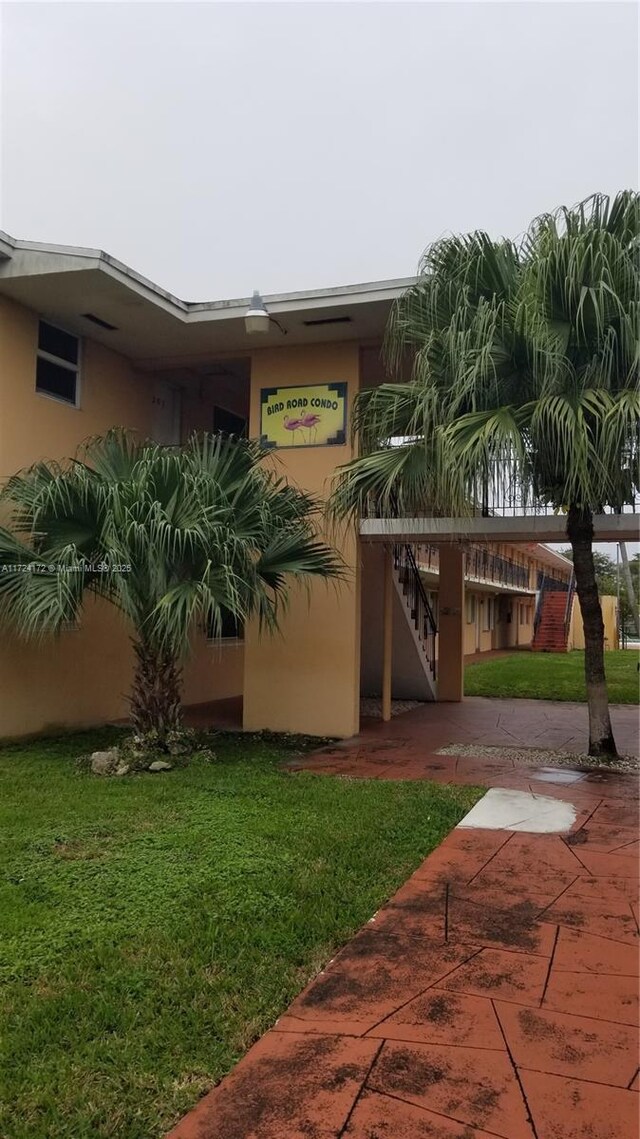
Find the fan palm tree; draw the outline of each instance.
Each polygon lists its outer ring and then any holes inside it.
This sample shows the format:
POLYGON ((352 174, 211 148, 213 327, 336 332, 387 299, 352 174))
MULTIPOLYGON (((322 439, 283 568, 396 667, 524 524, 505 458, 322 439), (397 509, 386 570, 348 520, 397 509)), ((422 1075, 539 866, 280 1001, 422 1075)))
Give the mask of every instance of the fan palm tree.
POLYGON ((466 515, 507 495, 533 510, 553 508, 565 514, 585 632, 585 670, 589 715, 590 755, 616 754, 608 707, 603 651, 604 633, 593 562, 593 515, 606 507, 621 511, 638 489, 638 418, 640 198, 625 191, 612 199, 598 194, 575 206, 537 217, 520 243, 492 239, 484 232, 441 240, 426 250, 418 281, 396 302, 387 332, 385 354, 394 382, 361 393, 354 416, 361 454, 340 472, 330 506, 339 517, 353 513, 466 515))
POLYGON ((140 441, 117 429, 86 444, 72 462, 42 462, 10 478, 3 492, 4 508, 12 513, 9 527, 0 529, 0 615, 26 637, 45 637, 77 621, 87 593, 104 598, 120 610, 132 632, 135 672, 130 702, 132 722, 138 735, 154 734, 160 745, 181 726, 181 664, 198 623, 219 635, 225 609, 240 623, 255 615, 263 628, 276 629, 291 579, 332 578, 342 573, 338 554, 318 540, 314 523, 318 505, 312 497, 287 483, 265 461, 267 454, 258 443, 213 435, 193 436, 185 446, 170 448, 140 441))

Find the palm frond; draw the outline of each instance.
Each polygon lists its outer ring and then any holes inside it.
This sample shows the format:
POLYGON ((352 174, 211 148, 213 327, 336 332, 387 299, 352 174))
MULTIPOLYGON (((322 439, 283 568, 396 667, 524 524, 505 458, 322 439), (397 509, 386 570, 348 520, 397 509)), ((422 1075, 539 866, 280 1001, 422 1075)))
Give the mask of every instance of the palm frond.
POLYGON ((200 623, 219 630, 223 608, 244 622, 254 611, 268 627, 276 627, 291 579, 338 578, 344 570, 339 557, 319 536, 320 504, 315 497, 287 483, 276 471, 271 457, 260 444, 213 435, 194 435, 182 448, 168 448, 137 440, 129 433, 115 429, 102 438, 89 439, 75 459, 66 463, 41 463, 9 480, 2 497, 12 514, 12 528, 0 532, 0 607, 27 636, 55 631, 76 617, 87 592, 98 594, 113 603, 137 632, 181 656, 186 650, 195 627, 200 623))
POLYGON ((612 199, 603 194, 536 218, 519 244, 492 240, 483 232, 445 238, 428 248, 420 264, 420 279, 393 305, 383 349, 394 382, 359 394, 353 424, 361 455, 340 470, 329 505, 335 518, 373 512, 467 513, 475 509, 475 488, 491 481, 516 489, 522 501, 619 507, 638 483, 638 375, 640 363, 640 194, 626 190, 612 199))

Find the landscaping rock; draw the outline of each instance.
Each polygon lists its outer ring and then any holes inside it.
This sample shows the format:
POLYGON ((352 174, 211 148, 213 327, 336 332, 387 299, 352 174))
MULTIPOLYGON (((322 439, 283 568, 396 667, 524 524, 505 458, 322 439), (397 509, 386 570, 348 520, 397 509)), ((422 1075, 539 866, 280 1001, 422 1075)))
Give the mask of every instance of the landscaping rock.
POLYGON ((166 761, 160 760, 156 760, 149 765, 148 770, 151 772, 157 772, 168 771, 172 769, 173 765, 166 761))
POLYGON ((120 763, 113 773, 117 776, 123 776, 129 774, 131 769, 128 763, 120 763))
POLYGON ((102 775, 109 775, 114 773, 119 765, 120 761, 119 753, 117 749, 112 749, 104 751, 97 751, 91 754, 91 769, 92 773, 102 775))

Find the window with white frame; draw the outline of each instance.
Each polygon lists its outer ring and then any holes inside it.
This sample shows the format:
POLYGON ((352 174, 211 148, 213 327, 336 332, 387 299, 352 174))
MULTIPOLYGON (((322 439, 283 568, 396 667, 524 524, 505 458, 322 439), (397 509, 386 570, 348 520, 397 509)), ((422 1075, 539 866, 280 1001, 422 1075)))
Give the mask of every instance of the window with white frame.
POLYGON ((43 320, 39 320, 36 372, 36 391, 77 407, 79 390, 80 346, 79 338, 43 320))
POLYGON ((465 601, 466 623, 469 624, 474 624, 476 619, 476 595, 468 593, 466 595, 465 601))

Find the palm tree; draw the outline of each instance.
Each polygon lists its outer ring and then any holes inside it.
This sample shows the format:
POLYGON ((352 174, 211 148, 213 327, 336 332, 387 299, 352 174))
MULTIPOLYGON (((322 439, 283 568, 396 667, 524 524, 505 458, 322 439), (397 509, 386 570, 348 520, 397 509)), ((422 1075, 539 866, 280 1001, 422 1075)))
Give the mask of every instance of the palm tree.
POLYGON ((625 191, 611 200, 602 194, 536 219, 520 242, 493 240, 483 232, 441 240, 426 250, 417 281, 394 305, 384 351, 394 381, 360 394, 354 418, 361 454, 341 471, 330 504, 338 517, 353 513, 466 515, 508 494, 533 508, 565 511, 585 632, 585 672, 589 713, 589 751, 591 755, 615 754, 607 697, 603 650, 604 633, 593 562, 593 515, 606 507, 621 511, 638 489, 638 417, 640 197, 625 191))
POLYGON ((11 512, 10 528, 0 528, 0 615, 26 637, 46 637, 77 621, 87 593, 104 598, 120 610, 131 630, 136 670, 130 700, 132 723, 139 736, 153 732, 162 747, 168 734, 181 728, 181 664, 198 623, 219 635, 225 609, 240 623, 255 615, 264 629, 276 629, 291 579, 330 578, 341 575, 340 557, 316 537, 315 516, 319 505, 311 496, 288 484, 265 461, 267 454, 258 443, 213 435, 193 436, 185 446, 170 448, 140 441, 116 428, 103 437, 89 441, 71 463, 42 462, 10 478, 3 492, 4 507, 11 512))

